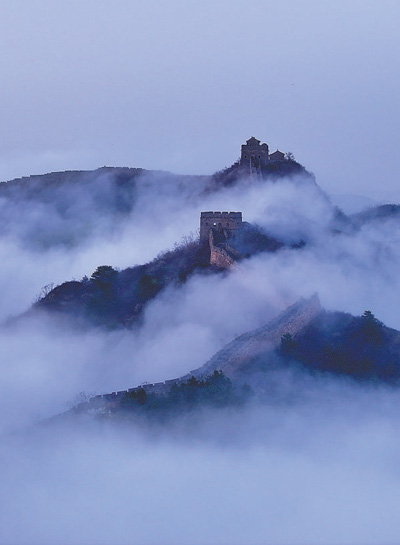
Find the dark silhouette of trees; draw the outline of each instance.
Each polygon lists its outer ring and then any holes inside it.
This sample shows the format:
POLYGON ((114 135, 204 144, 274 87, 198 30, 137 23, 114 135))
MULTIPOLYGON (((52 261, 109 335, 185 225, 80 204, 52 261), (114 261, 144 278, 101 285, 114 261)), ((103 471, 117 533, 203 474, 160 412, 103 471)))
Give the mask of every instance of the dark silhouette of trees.
POLYGON ((148 396, 144 388, 142 387, 127 393, 125 397, 123 398, 122 403, 125 407, 129 407, 131 408, 137 406, 141 406, 145 405, 148 396))
MULTIPOLYGON (((106 265, 97 267, 91 276, 90 281, 92 288, 91 297, 88 302, 88 310, 95 320, 102 321, 106 315, 113 315, 113 310, 116 305, 116 299, 118 272, 113 267, 106 265)), ((111 325, 112 321, 110 318, 109 322, 111 325)))
POLYGON ((285 333, 281 338, 280 349, 281 353, 285 356, 290 357, 294 357, 296 352, 297 345, 295 341, 290 333, 285 333))
POLYGON ((370 310, 365 310, 361 318, 361 334, 362 340, 366 343, 374 346, 378 346, 382 344, 383 340, 382 327, 383 324, 378 320, 370 310))
POLYGON ((397 333, 384 326, 374 315, 370 310, 366 310, 362 316, 356 317, 342 313, 333 313, 325 312, 320 315, 318 320, 308 325, 295 339, 288 333, 282 336, 280 345, 279 352, 288 362, 298 362, 314 372, 327 372, 350 376, 362 380, 376 380, 391 381, 400 379, 400 365, 397 333))
POLYGON ((143 274, 139 280, 139 293, 142 299, 145 300, 149 299, 155 296, 156 294, 162 287, 159 281, 154 277, 148 274, 143 274))
POLYGON ((173 384, 167 393, 146 393, 144 387, 127 393, 121 403, 122 407, 128 410, 143 411, 147 414, 162 418, 179 414, 204 406, 223 407, 243 404, 250 400, 253 394, 251 387, 247 385, 240 388, 235 388, 231 380, 221 371, 217 371, 201 379, 191 376, 188 380, 173 384))
POLYGON ((117 277, 118 273, 112 266, 106 265, 101 265, 103 266, 98 266, 91 276, 90 280, 98 286, 100 287, 112 284, 117 277))

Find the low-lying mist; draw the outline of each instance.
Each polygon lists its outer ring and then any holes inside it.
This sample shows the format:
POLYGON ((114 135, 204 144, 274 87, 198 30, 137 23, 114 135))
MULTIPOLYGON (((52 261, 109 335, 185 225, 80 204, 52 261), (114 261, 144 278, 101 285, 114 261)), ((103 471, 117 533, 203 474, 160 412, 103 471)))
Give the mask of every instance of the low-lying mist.
POLYGON ((332 379, 317 381, 283 375, 281 380, 288 380, 295 395, 291 402, 253 405, 241 410, 211 411, 182 417, 168 427, 156 426, 144 429, 121 421, 70 423, 44 426, 28 433, 7 438, 0 448, 2 467, 6 468, 0 493, 2 542, 12 544, 122 544, 126 543, 163 544, 298 544, 395 543, 399 530, 397 504, 400 481, 398 455, 400 430, 397 416, 399 392, 362 387, 332 379))
MULTIPOLYGON (((245 180, 233 187, 208 192, 206 179, 189 179, 177 185, 172 175, 145 175, 137 185, 132 208, 121 216, 99 212, 94 194, 85 200, 77 188, 66 209, 59 203, 12 203, 12 221, 0 240, 1 320, 26 312, 44 285, 89 276, 100 264, 122 269, 149 261, 197 231, 201 210, 242 211, 244 220, 255 224, 288 246, 275 253, 260 254, 237 264, 228 274, 191 276, 182 286, 170 285, 145 307, 143 325, 133 330, 78 329, 60 316, 34 315, 7 323, 0 331, 0 416, 2 475, 0 544, 137 544, 337 544, 394 543, 399 530, 395 511, 399 481, 397 412, 400 398, 396 389, 374 387, 326 377, 314 378, 286 371, 274 379, 283 386, 279 395, 242 409, 216 410, 188 415, 167 426, 141 427, 128 422, 106 420, 44 425, 38 423, 68 408, 82 394, 104 393, 180 376, 202 365, 233 337, 264 324, 299 298, 318 292, 323 307, 359 314, 368 309, 389 326, 400 329, 398 309, 400 249, 399 223, 392 219, 340 233, 332 228, 337 213, 317 187, 301 178, 276 182, 245 180), (60 240, 65 232, 73 233, 74 242, 60 240), (298 249, 290 247, 300 239, 306 244, 298 249), (48 244, 28 243, 39 238, 48 244)), ((89 191, 96 192, 97 184, 92 182, 89 191)), ((102 200, 109 193, 102 186, 102 200)))
MULTIPOLYGON (((42 286, 88 275, 101 263, 121 268, 145 262, 196 230, 201 209, 241 210, 246 221, 258 223, 267 233, 288 241, 300 236, 307 244, 300 249, 285 248, 275 253, 261 254, 241 263, 227 275, 193 276, 181 287, 170 286, 148 305, 142 329, 133 331, 71 330, 65 321, 39 316, 18 323, 0 332, 3 368, 2 398, 8 409, 3 420, 10 425, 11 402, 21 414, 44 416, 52 413, 52 403, 56 413, 81 392, 98 393, 131 387, 144 381, 154 382, 182 375, 202 364, 235 336, 264 324, 299 298, 318 292, 324 307, 360 314, 368 307, 387 325, 400 328, 395 294, 399 292, 398 267, 399 263, 398 224, 394 220, 368 226, 352 234, 338 234, 329 229, 335 211, 316 186, 298 180, 275 183, 245 181, 232 188, 224 188, 214 193, 205 193, 203 185, 177 189, 169 177, 165 183, 161 174, 143 180, 137 192, 136 204, 121 226, 119 237, 113 230, 109 235, 93 236, 80 245, 26 249, 8 236, 0 240, 0 253, 3 257, 0 277, 3 288, 1 315, 3 319, 27 310, 42 286)), ((92 208, 90 221, 102 223, 92 208)), ((29 221, 20 214, 20 220, 28 230, 29 221)))

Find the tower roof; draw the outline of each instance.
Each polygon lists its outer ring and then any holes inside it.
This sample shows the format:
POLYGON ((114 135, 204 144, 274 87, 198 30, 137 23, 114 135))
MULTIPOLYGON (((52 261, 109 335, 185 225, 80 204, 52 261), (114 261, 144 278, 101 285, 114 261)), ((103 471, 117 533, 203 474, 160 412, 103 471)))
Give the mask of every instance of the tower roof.
POLYGON ((248 144, 260 144, 260 140, 259 140, 252 136, 252 137, 245 142, 248 144))

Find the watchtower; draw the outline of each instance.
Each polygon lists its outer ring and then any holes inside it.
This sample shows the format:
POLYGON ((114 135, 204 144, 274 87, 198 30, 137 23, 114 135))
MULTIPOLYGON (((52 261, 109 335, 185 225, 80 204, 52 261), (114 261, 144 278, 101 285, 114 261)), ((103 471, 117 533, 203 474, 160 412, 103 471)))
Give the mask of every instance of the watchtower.
POLYGON ((214 229, 220 231, 226 231, 229 238, 236 230, 242 227, 242 212, 201 212, 200 225, 200 242, 208 241, 210 229, 214 229))
POLYGON ((284 161, 285 159, 285 154, 282 152, 278 150, 277 150, 271 154, 270 155, 269 157, 271 161, 284 161))
POLYGON ((266 143, 261 144, 255 137, 251 137, 246 143, 241 146, 241 155, 240 164, 243 165, 256 168, 259 168, 266 165, 269 159, 269 149, 266 143))

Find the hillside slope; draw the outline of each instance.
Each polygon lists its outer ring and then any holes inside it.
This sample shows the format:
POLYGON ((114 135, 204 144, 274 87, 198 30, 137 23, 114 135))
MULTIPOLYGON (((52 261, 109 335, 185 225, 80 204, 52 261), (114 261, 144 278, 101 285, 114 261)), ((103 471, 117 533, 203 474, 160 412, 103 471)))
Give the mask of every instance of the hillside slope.
POLYGON ((299 373, 337 375, 355 380, 390 384, 396 387, 400 382, 400 332, 387 327, 377 320, 369 310, 363 316, 357 317, 338 312, 328 312, 321 308, 318 295, 309 298, 300 300, 264 326, 245 333, 230 342, 201 367, 181 377, 154 384, 146 384, 125 390, 96 396, 70 410, 67 415, 85 414, 106 415, 130 412, 134 415, 156 416, 158 420, 184 414, 188 410, 204 406, 225 407, 233 405, 243 405, 255 395, 263 399, 267 396, 285 395, 285 372, 292 370, 299 377, 299 373))
MULTIPOLYGON (((12 236, 30 249, 47 249, 56 246, 74 246, 83 244, 92 237, 107 236, 120 231, 125 221, 134 221, 136 215, 140 213, 143 201, 148 205, 155 193, 164 197, 165 201, 179 201, 181 206, 198 204, 208 196, 235 186, 248 178, 248 174, 236 165, 232 165, 226 172, 202 176, 180 175, 159 171, 151 171, 139 168, 104 167, 90 171, 65 171, 31 176, 0 183, 0 229, 1 237, 12 236)), ((252 180, 257 183, 273 183, 283 178, 296 180, 298 184, 312 183, 316 188, 315 180, 301 165, 292 161, 280 161, 269 167, 273 169, 252 180)))
POLYGON ((287 361, 295 361, 299 363, 310 371, 325 372, 352 377, 359 380, 375 380, 397 384, 400 378, 400 332, 385 326, 369 311, 365 311, 362 316, 356 317, 345 313, 323 311, 302 330, 291 337, 286 336, 283 340, 279 351, 287 361))
POLYGON ((308 299, 302 300, 291 306, 280 315, 270 322, 256 330, 250 331, 243 334, 235 339, 216 354, 203 366, 194 372, 195 376, 202 376, 221 369, 229 378, 236 378, 253 371, 252 362, 263 355, 269 353, 278 347, 284 334, 296 335, 310 323, 322 310, 318 296, 315 295, 308 299))
MULTIPOLYGON (((225 272, 216 266, 210 264, 210 248, 207 242, 201 243, 198 239, 183 244, 159 256, 149 263, 118 271, 110 266, 99 266, 90 278, 86 277, 79 281, 69 281, 53 288, 35 303, 30 312, 46 312, 76 319, 82 324, 101 326, 109 328, 122 327, 131 327, 139 322, 146 304, 169 285, 180 286, 193 274, 220 274, 225 272)), ((233 245, 246 253, 242 256, 238 253, 239 259, 244 259, 261 252, 276 252, 285 245, 264 233, 261 229, 247 223, 237 238, 230 239, 233 245)))
POLYGON ((385 221, 393 220, 400 221, 400 205, 396 204, 385 204, 383 205, 375 206, 361 212, 351 215, 350 218, 351 221, 356 228, 360 228, 365 225, 372 223, 381 223, 385 221))

